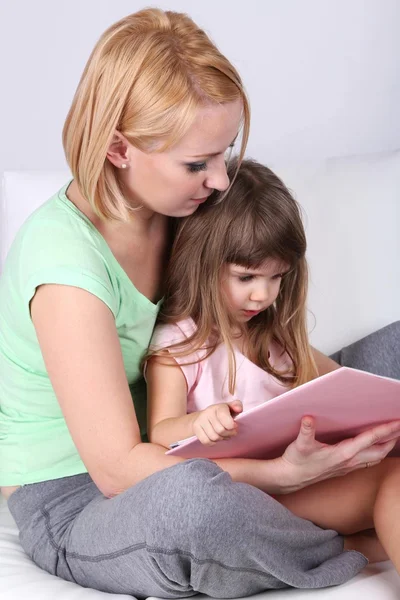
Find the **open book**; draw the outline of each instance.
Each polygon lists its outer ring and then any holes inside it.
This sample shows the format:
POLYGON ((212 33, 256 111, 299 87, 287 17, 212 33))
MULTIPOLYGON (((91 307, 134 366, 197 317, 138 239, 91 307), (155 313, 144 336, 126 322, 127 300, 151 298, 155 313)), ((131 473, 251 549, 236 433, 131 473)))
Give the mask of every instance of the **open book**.
MULTIPOLYGON (((400 419, 400 381, 345 367, 336 370, 289 391, 271 400, 240 414, 235 419, 238 425, 238 433, 234 437, 211 446, 202 445, 195 436, 179 442, 166 453, 188 458, 200 457, 209 458, 237 457, 260 458, 274 458, 282 455, 287 446, 298 436, 301 418, 307 414, 316 418, 316 439, 321 442, 334 443, 353 436, 378 424, 400 419)), ((400 441, 391 454, 400 455, 400 441)))

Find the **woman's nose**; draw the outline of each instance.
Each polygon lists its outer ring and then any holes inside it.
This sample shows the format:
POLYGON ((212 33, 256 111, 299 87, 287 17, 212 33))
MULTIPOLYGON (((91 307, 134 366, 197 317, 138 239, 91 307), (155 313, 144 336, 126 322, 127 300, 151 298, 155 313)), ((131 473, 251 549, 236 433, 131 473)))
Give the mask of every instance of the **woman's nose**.
POLYGON ((210 171, 208 176, 205 182, 206 187, 210 189, 214 189, 222 192, 226 190, 229 186, 230 181, 227 172, 226 165, 223 155, 215 164, 210 171))

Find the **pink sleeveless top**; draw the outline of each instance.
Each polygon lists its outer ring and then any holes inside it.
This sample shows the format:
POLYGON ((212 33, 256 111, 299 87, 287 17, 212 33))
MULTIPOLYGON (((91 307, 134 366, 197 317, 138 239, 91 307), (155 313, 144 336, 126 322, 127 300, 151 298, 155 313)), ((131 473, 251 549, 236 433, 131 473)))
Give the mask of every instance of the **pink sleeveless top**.
MULTIPOLYGON (((186 379, 188 394, 187 413, 205 409, 208 405, 239 399, 243 404, 244 411, 269 400, 289 390, 285 385, 253 363, 240 352, 235 349, 236 371, 236 387, 234 397, 229 393, 228 388, 229 366, 226 345, 220 344, 211 356, 195 364, 187 364, 205 356, 207 350, 201 349, 188 356, 174 358, 180 367, 186 379)), ((171 344, 182 342, 193 334, 196 327, 192 319, 187 319, 172 325, 160 325, 156 327, 151 344, 151 348, 161 349, 171 344)), ((269 350, 271 364, 279 371, 284 371, 291 367, 290 357, 276 344, 272 344, 269 350)))

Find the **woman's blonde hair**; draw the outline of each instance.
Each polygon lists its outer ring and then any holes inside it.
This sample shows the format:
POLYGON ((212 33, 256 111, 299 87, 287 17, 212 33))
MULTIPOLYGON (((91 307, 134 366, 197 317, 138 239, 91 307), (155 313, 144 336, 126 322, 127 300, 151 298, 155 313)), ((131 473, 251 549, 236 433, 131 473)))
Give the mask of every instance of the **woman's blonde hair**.
MULTIPOLYGON (((283 276, 279 294, 274 304, 245 324, 242 329, 248 342, 248 357, 257 365, 284 383, 294 387, 312 379, 318 374, 308 339, 306 319, 306 304, 308 277, 306 258, 306 239, 299 206, 281 180, 268 168, 254 161, 244 160, 239 166, 236 160, 229 165, 228 175, 238 174, 223 201, 218 203, 219 194, 215 192, 194 214, 179 221, 168 270, 165 299, 160 316, 160 322, 175 323, 183 319, 192 318, 196 325, 196 331, 187 341, 168 347, 172 356, 188 355, 201 348, 207 347, 206 357, 210 355, 222 341, 227 347, 229 354, 229 391, 234 394, 236 367, 231 333, 233 322, 226 307, 221 286, 223 267, 230 263, 250 268, 260 267, 266 260, 273 258, 289 266, 289 271, 283 276), (278 343, 291 359, 293 367, 285 372, 276 370, 269 362, 269 349, 272 342, 278 343)), ((162 354, 165 350, 153 350, 149 355, 162 354)))
POLYGON ((113 25, 101 36, 86 65, 63 129, 63 144, 68 163, 81 192, 98 215, 103 218, 125 220, 129 219, 130 209, 124 198, 115 167, 105 158, 115 130, 122 133, 131 144, 143 151, 163 151, 177 143, 181 139, 193 122, 199 107, 215 103, 227 103, 241 99, 243 106, 243 124, 241 158, 244 153, 248 137, 250 114, 248 101, 239 74, 198 26, 187 15, 158 9, 146 9, 128 16, 113 25))

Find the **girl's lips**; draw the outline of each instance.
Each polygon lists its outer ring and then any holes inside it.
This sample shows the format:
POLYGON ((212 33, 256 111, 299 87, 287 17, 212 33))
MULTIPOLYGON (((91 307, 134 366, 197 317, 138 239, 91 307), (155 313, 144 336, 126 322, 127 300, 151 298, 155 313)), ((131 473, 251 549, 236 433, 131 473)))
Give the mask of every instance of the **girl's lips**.
POLYGON ((254 311, 244 310, 243 312, 248 316, 255 316, 255 315, 260 313, 262 311, 260 310, 254 311))
POLYGON ((208 198, 208 196, 201 198, 192 198, 192 200, 198 203, 202 203, 206 201, 208 198))

